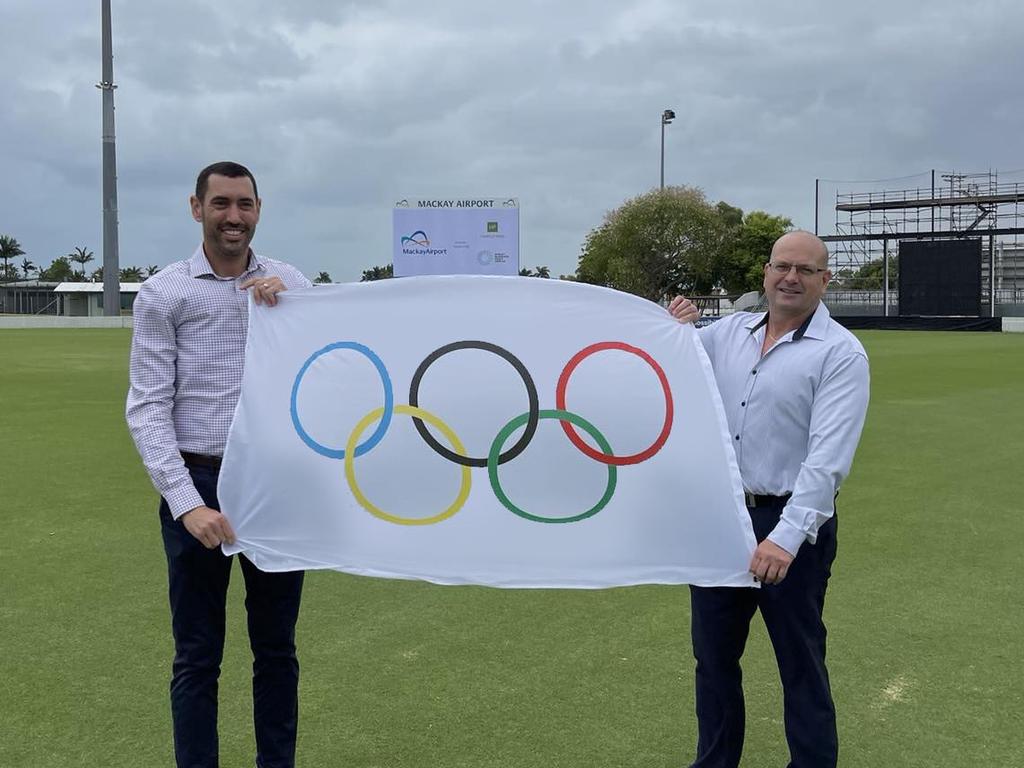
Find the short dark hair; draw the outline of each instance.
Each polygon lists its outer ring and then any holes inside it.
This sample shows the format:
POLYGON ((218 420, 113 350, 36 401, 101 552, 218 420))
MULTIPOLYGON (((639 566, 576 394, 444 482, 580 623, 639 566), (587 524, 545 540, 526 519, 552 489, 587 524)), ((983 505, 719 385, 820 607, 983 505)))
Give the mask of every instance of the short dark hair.
POLYGON ((195 191, 195 195, 201 202, 204 198, 208 187, 208 180, 211 175, 218 175, 231 178, 248 177, 252 184, 254 197, 259 199, 256 181, 251 171, 241 164, 228 161, 221 161, 209 165, 200 172, 197 178, 195 191))

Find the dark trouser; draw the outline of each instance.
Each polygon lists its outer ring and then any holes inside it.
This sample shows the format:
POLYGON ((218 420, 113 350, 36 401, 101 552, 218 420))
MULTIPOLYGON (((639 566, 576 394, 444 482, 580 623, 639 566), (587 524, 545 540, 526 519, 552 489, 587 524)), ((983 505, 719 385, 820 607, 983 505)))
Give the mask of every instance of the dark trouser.
MULTIPOLYGON (((219 548, 208 550, 186 530, 182 522, 173 520, 166 503, 161 501, 160 512, 163 539, 168 562, 169 590, 175 653, 170 691, 176 757, 179 768, 210 768, 218 765, 217 708, 218 681, 225 637, 225 607, 232 562, 219 548)), ((244 557, 239 558, 246 587, 246 605, 250 643, 254 658, 253 667, 254 724, 259 768, 294 767, 298 709, 297 692, 299 671, 294 641, 304 573, 263 573, 244 557)), ((190 474, 206 505, 219 510, 216 492, 218 469, 189 465, 190 474)))
MULTIPOLYGON (((784 722, 791 758, 789 768, 835 768, 837 761, 838 746, 834 708, 825 661, 826 635, 822 614, 827 583, 836 551, 836 520, 835 516, 820 528, 815 546, 804 542, 782 582, 757 589, 691 587, 692 639, 696 664, 696 710, 698 721, 697 758, 692 768, 737 768, 743 748, 745 716, 740 663, 753 614, 760 609, 776 655, 784 692, 784 722)), ((778 523, 784 502, 749 509, 757 541, 762 541, 778 523)))

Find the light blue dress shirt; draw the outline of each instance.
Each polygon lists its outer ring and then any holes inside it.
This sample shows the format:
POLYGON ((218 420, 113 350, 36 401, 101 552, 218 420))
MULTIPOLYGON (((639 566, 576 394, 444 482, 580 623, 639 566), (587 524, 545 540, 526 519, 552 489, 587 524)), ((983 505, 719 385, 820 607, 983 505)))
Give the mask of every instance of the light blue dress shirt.
POLYGON ((710 358, 723 403, 745 490, 755 494, 792 495, 769 539, 795 556, 803 541, 816 542, 818 528, 834 515, 834 496, 850 469, 864 423, 869 395, 869 371, 866 353, 857 338, 834 320, 821 302, 802 327, 783 336, 762 356, 767 317, 765 313, 736 313, 699 330, 699 336, 710 358))

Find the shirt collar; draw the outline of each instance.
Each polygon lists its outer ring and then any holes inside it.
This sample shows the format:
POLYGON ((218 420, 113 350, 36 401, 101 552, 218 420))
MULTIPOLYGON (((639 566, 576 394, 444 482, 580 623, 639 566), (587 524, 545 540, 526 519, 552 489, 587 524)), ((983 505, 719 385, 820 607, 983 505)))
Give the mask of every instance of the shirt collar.
MULTIPOLYGON (((830 318, 830 314, 824 302, 819 301, 818 305, 813 313, 806 318, 803 322, 793 333, 792 341, 798 341, 805 336, 821 340, 825 338, 830 318)), ((765 312, 758 318, 757 314, 744 326, 749 329, 751 335, 760 328, 767 325, 769 313, 765 312)))
MULTIPOLYGON (((189 272, 192 277, 213 277, 217 279, 225 279, 215 273, 205 253, 202 242, 200 243, 189 260, 189 272)), ((250 248, 248 264, 242 275, 265 269, 265 261, 250 248)))

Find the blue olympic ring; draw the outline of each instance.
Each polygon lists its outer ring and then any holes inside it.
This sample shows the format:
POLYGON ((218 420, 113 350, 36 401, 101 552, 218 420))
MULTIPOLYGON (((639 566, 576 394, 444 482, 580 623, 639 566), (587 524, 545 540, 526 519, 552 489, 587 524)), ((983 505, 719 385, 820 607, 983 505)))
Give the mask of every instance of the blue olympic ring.
POLYGON ((345 459, 345 449, 333 449, 318 443, 304 429, 298 414, 297 401, 298 392, 303 376, 314 361, 321 356, 337 349, 349 349, 360 353, 369 359, 377 370, 382 382, 384 391, 384 400, 383 413, 376 429, 365 441, 357 446, 354 455, 361 456, 374 448, 383 438, 390 425, 393 413, 394 402, 392 382, 383 362, 370 348, 356 342, 344 341, 330 344, 315 352, 307 359, 296 376, 292 389, 290 403, 291 418, 296 431, 305 444, 321 455, 334 459, 345 459))

